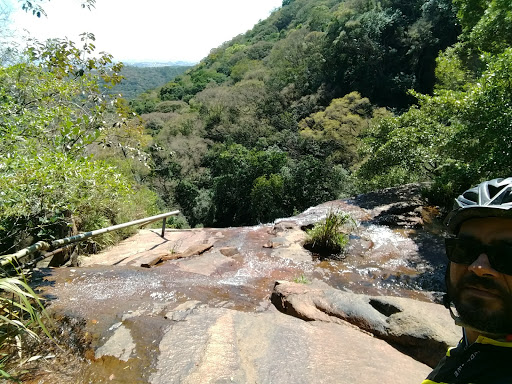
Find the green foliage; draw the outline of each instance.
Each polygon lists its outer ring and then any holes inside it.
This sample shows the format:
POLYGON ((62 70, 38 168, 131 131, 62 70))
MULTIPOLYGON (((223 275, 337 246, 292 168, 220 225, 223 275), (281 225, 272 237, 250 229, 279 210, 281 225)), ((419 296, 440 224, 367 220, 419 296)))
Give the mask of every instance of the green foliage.
POLYGON ((56 39, 41 43, 36 41, 29 47, 26 61, 12 66, 0 68, 0 131, 2 135, 0 146, 0 154, 5 154, 17 149, 36 147, 53 148, 59 151, 79 153, 88 145, 95 141, 113 125, 123 123, 123 106, 118 98, 105 96, 105 86, 99 83, 115 85, 120 81, 120 65, 111 65, 111 56, 104 54, 95 58, 90 58, 84 54, 92 55, 95 46, 89 41, 94 37, 90 35, 83 35, 85 54, 70 41, 56 39))
POLYGON ((328 27, 326 38, 326 70, 340 89, 341 95, 356 90, 377 104, 402 108, 410 104, 411 99, 407 97, 407 90, 412 88, 422 92, 431 92, 434 84, 433 72, 438 51, 455 42, 458 31, 455 16, 450 0, 426 1, 390 1, 379 3, 367 1, 341 3, 334 15, 335 17, 328 27))
POLYGON ((214 70, 199 67, 189 71, 183 76, 179 76, 173 81, 167 84, 160 89, 160 98, 163 100, 182 100, 189 101, 192 96, 206 88, 210 84, 218 84, 223 83, 226 79, 227 76, 214 70))
POLYGON ((305 209, 333 199, 350 196, 353 192, 350 188, 351 181, 349 173, 345 169, 339 165, 333 165, 326 162, 311 155, 305 155, 300 159, 288 162, 288 167, 282 170, 282 174, 285 179, 287 198, 287 214, 291 214, 295 211, 301 211, 305 209))
POLYGON ((257 214, 259 219, 263 219, 272 213, 263 208, 261 199, 266 195, 270 194, 273 201, 278 200, 282 192, 282 181, 279 177, 273 176, 279 173, 282 167, 286 164, 287 158, 286 154, 277 150, 270 150, 264 151, 250 150, 237 144, 226 147, 220 147, 210 154, 210 164, 213 186, 213 194, 212 199, 215 206, 214 220, 217 225, 248 224, 256 221, 257 214), (251 198, 252 206, 256 209, 254 213, 251 209, 251 198))
POLYGON ((165 85, 160 89, 160 99, 165 101, 166 100, 179 100, 183 99, 186 93, 186 89, 183 86, 176 82, 172 81, 165 85))
POLYGON ((505 138, 510 137, 512 95, 510 86, 512 79, 512 49, 508 47, 507 33, 501 34, 492 33, 491 23, 503 24, 511 5, 499 2, 457 1, 460 8, 459 15, 465 31, 462 42, 442 53, 438 60, 437 73, 440 83, 434 96, 414 94, 419 99, 418 107, 413 107, 400 116, 382 120, 369 130, 366 140, 366 160, 358 171, 359 181, 368 188, 387 186, 413 181, 432 181, 429 195, 435 204, 449 205, 449 198, 482 180, 509 175, 512 168, 510 160, 511 145, 505 138), (485 31, 485 42, 479 38, 477 32, 480 27, 485 31), (474 48, 490 51, 481 54, 475 59, 474 48))
POLYGON ((130 101, 129 104, 132 110, 136 113, 140 115, 150 113, 154 111, 157 104, 161 102, 158 92, 154 90, 148 91, 141 94, 135 99, 130 101))
POLYGON ((294 278, 293 280, 295 283, 302 284, 309 284, 311 283, 308 279, 304 274, 302 274, 299 276, 294 278))
POLYGON ((498 53, 511 46, 512 42, 512 5, 509 1, 503 0, 493 0, 489 1, 477 0, 453 0, 459 9, 458 16, 462 25, 464 34, 463 38, 472 44, 478 49, 485 52, 498 53))
POLYGON ((462 91, 467 90, 467 87, 470 86, 473 81, 472 73, 466 67, 459 55, 460 47, 454 46, 456 47, 451 47, 440 53, 440 54, 436 60, 436 69, 435 73, 437 79, 436 90, 446 89, 444 90, 462 91))
POLYGON ((361 184, 360 188, 364 190, 371 190, 423 180, 430 180, 435 177, 445 158, 445 148, 449 153, 448 143, 455 133, 455 126, 449 123, 457 108, 455 100, 447 93, 442 96, 432 98, 422 97, 419 109, 414 107, 400 116, 380 119, 367 131, 364 141, 365 145, 362 149, 363 155, 366 159, 359 169, 357 174, 361 184), (439 108, 443 108, 443 112, 439 113, 439 108))
MULTIPOLYGON (((17 0, 22 5, 22 9, 27 12, 30 13, 39 18, 47 15, 44 9, 38 4, 36 4, 42 0, 17 0)), ((81 7, 84 8, 90 9, 95 7, 96 0, 86 0, 81 2, 81 7)))
POLYGON ((122 69, 120 73, 123 77, 122 81, 110 90, 110 94, 120 94, 126 99, 131 100, 143 93, 149 90, 160 87, 171 81, 177 76, 181 75, 191 67, 185 66, 175 66, 153 67, 139 67, 126 65, 122 69))
POLYGON ((290 32, 285 39, 281 40, 275 44, 269 57, 269 65, 271 69, 271 74, 268 80, 268 86, 272 89, 280 90, 286 87, 293 87, 291 96, 295 98, 312 93, 319 87, 322 81, 322 68, 325 60, 323 48, 324 36, 322 32, 311 32, 306 28, 301 28, 290 32))
POLYGON ((284 213, 283 201, 285 197, 284 194, 284 181, 282 176, 277 174, 272 174, 268 176, 264 175, 259 177, 254 180, 250 198, 251 202, 251 211, 257 221, 263 223, 269 222, 278 217, 281 217, 284 213))
MULTIPOLYGON (((146 162, 145 154, 137 147, 143 140, 138 125, 128 121, 128 108, 121 98, 107 95, 106 91, 121 80, 119 73, 121 66, 113 63, 109 54, 94 55, 94 36, 85 33, 82 38, 84 44, 82 50, 67 39, 55 39, 42 43, 34 40, 17 64, 0 68, 0 252, 10 252, 40 239, 62 238, 70 234, 73 221, 77 230, 85 231, 97 229, 96 225, 104 226, 145 215, 147 209, 154 211, 156 196, 149 194, 137 186, 131 173, 137 168, 129 161, 122 163, 119 158, 137 157, 142 165, 146 162), (102 152, 97 147, 101 143, 104 148, 114 146, 119 149, 118 155, 102 156, 126 171, 127 177, 105 161, 95 161, 89 154, 102 152), (132 208, 133 200, 142 192, 148 201, 132 208)), ((97 245, 109 245, 113 240, 109 235, 96 241, 97 245)))
POLYGON ((354 221, 348 213, 330 211, 326 218, 320 222, 315 224, 313 228, 307 231, 308 236, 305 242, 304 247, 319 255, 320 258, 343 258, 343 253, 348 243, 348 236, 340 231, 346 224, 354 221))
MULTIPOLYGON (((75 159, 68 154, 40 151, 37 154, 4 158, 0 170, 0 233, 3 252, 11 250, 28 238, 34 242, 40 239, 53 239, 67 236, 72 216, 79 231, 89 231, 124 222, 144 215, 146 210, 155 211, 155 197, 142 189, 138 192, 133 190, 128 179, 107 163, 84 158, 75 159), (140 205, 135 205, 138 194, 144 194, 146 201, 139 201, 140 205)), ((94 240, 100 245, 111 245, 114 234, 94 240)))
POLYGON ((366 188, 437 177, 449 150, 448 143, 460 125, 446 116, 454 108, 455 92, 467 92, 467 82, 476 76, 466 67, 474 61, 473 55, 460 56, 459 51, 447 52, 438 62, 438 75, 444 79, 433 102, 420 101, 419 109, 431 102, 431 111, 440 106, 447 109, 445 115, 412 111, 403 117, 391 117, 389 110, 399 113, 407 109, 419 94, 409 93, 411 88, 418 92, 428 93, 434 90, 434 72, 437 53, 456 41, 460 29, 450 0, 382 1, 290 0, 249 31, 216 48, 200 63, 157 90, 144 94, 132 101, 131 106, 142 116, 147 132, 155 140, 150 145, 152 171, 141 178, 156 190, 166 205, 179 204, 191 225, 241 225, 271 220, 328 200, 347 196, 366 188), (270 158, 282 159, 271 167, 260 166, 253 159, 265 162, 270 158), (361 165, 357 180, 351 173, 361 165), (375 155, 382 155, 382 164, 375 155))
POLYGON ((200 113, 201 118, 205 125, 206 138, 219 142, 235 142, 251 148, 259 138, 267 136, 272 132, 272 128, 259 119, 259 106, 265 95, 264 83, 257 80, 240 81, 233 87, 220 86, 210 87, 199 93, 193 100, 200 113))
POLYGON ((487 69, 461 102, 459 113, 460 128, 450 145, 452 145, 454 158, 465 164, 470 164, 479 178, 491 178, 496 176, 509 174, 512 167, 511 157, 512 149, 512 143, 507 139, 512 133, 512 89, 510 85, 512 81, 512 48, 507 48, 502 54, 486 58, 488 62, 487 69))
POLYGON ((357 153, 358 137, 368 126, 369 120, 373 113, 373 108, 370 102, 367 98, 363 98, 357 92, 353 92, 339 99, 333 99, 328 107, 323 111, 315 113, 300 122, 299 121, 300 135, 328 145, 330 154, 328 159, 336 163, 340 163, 345 166, 349 166, 355 163, 357 159, 357 153))
POLYGON ((8 277, 4 276, 0 278, 0 376, 9 379, 16 380, 8 372, 5 366, 20 353, 20 348, 27 337, 37 340, 39 339, 41 332, 47 337, 51 337, 47 328, 43 322, 43 318, 49 319, 43 305, 38 297, 30 287, 22 274, 22 277, 8 277))

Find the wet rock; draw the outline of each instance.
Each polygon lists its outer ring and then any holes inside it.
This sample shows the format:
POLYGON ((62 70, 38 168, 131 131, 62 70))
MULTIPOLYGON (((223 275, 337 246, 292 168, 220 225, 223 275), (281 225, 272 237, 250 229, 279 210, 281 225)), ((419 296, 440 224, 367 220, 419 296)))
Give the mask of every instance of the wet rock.
POLYGON ((166 319, 170 319, 174 321, 184 321, 189 314, 195 309, 201 305, 201 301, 193 300, 192 301, 188 301, 179 305, 171 311, 166 314, 165 317, 166 319))
MULTIPOLYGON (((165 383, 231 382, 238 383, 410 383, 421 382, 430 369, 408 355, 432 364, 425 355, 437 349, 442 350, 459 336, 450 328, 452 322, 441 307, 426 307, 423 302, 414 307, 411 300, 403 302, 391 296, 400 295, 426 300, 433 298, 432 293, 420 290, 441 290, 444 260, 442 241, 424 229, 401 229, 390 222, 383 226, 371 220, 389 213, 401 223, 415 203, 400 204, 407 199, 396 201, 376 201, 376 195, 365 202, 361 198, 324 203, 292 218, 278 220, 275 225, 219 229, 167 230, 163 239, 156 230, 143 230, 107 252, 85 259, 81 268, 44 270, 41 280, 53 311, 85 319, 85 332, 95 337, 87 348, 93 353, 85 382, 106 383, 113 374, 118 382, 165 383), (330 211, 338 209, 350 213, 360 224, 351 235, 346 259, 342 261, 317 261, 302 247, 306 234, 299 228, 321 221, 330 211), (163 262, 158 268, 140 268, 141 263, 152 256, 179 254, 196 245, 203 246, 208 243, 216 246, 201 256, 163 262), (280 284, 272 296, 273 301, 287 316, 275 310, 269 300, 276 280, 314 281, 313 284, 280 284), (430 318, 439 312, 440 319, 430 318), (346 288, 355 294, 338 290, 346 288)), ((78 377, 71 379, 51 382, 60 383, 77 382, 78 377)), ((384 196, 394 194, 390 189, 384 196)))
POLYGON ((422 206, 415 201, 409 202, 401 202, 381 207, 382 211, 369 222, 378 225, 384 225, 393 227, 414 228, 421 228, 423 225, 422 210, 422 206))
POLYGON ((120 323, 116 323, 113 327, 115 330, 111 337, 109 337, 105 343, 95 351, 95 358, 97 359, 103 356, 112 356, 117 358, 123 361, 128 361, 135 349, 135 344, 129 329, 124 326, 120 323))
POLYGON ((425 199, 422 195, 422 190, 426 184, 408 184, 402 186, 390 188, 359 195, 351 199, 347 199, 347 203, 352 204, 360 208, 368 211, 370 217, 367 221, 373 224, 393 227, 410 228, 423 228, 424 221, 431 222, 440 211, 434 207, 430 207, 425 199))
POLYGON ((289 221, 283 220, 276 223, 269 232, 270 234, 274 235, 294 229, 297 229, 298 227, 297 223, 293 222, 295 221, 289 221))
POLYGON ((273 257, 292 260, 296 262, 311 262, 312 258, 311 253, 305 250, 302 245, 307 237, 306 233, 303 231, 296 225, 289 222, 284 222, 275 226, 281 228, 278 232, 280 236, 272 238, 269 243, 273 249, 271 255, 273 257))
POLYGON ((336 290, 317 280, 312 284, 301 284, 280 281, 276 283, 271 299, 276 308, 289 315, 310 321, 318 321, 338 323, 348 322, 363 330, 391 343, 399 349, 428 365, 435 366, 448 347, 455 345, 460 337, 460 330, 456 327, 451 319, 447 310, 443 306, 409 299, 385 296, 381 297, 375 297, 336 290))
POLYGON ((225 256, 218 251, 206 253, 199 257, 185 259, 176 265, 183 271, 185 271, 206 276, 209 276, 217 272, 218 269, 229 264, 234 263, 233 259, 225 256))
POLYGON ((412 183, 401 186, 384 189, 359 195, 353 198, 348 200, 348 202, 361 208, 371 210, 378 209, 379 207, 397 203, 412 202, 421 205, 425 202, 421 195, 424 184, 412 183))
POLYGON ((271 256, 286 259, 292 260, 298 262, 310 262, 312 258, 311 253, 307 251, 299 244, 292 244, 286 247, 281 247, 272 251, 271 256))

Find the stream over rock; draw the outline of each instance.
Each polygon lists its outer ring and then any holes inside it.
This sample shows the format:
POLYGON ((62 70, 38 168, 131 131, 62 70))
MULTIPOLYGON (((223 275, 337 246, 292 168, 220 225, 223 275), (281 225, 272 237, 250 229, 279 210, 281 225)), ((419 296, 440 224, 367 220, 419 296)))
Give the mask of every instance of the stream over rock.
POLYGON ((70 370, 64 357, 58 359, 33 379, 34 383, 239 383, 420 383, 448 346, 457 342, 459 332, 445 309, 437 303, 443 286, 445 257, 436 225, 428 224, 430 211, 419 198, 419 186, 409 186, 322 204, 297 216, 278 220, 272 224, 237 228, 168 230, 162 239, 156 230, 141 230, 112 249, 80 260, 80 267, 50 269, 41 267, 36 274, 39 288, 49 301, 51 314, 57 319, 76 319, 81 325, 82 345, 70 351, 85 350, 70 370), (322 220, 332 210, 348 211, 358 224, 351 236, 345 260, 318 260, 301 246, 307 234, 301 229, 322 220))

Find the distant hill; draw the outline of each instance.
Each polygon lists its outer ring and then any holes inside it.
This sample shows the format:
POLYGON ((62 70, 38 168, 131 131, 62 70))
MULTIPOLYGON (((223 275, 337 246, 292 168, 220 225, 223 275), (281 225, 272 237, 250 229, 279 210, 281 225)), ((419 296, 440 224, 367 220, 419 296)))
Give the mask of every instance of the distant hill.
POLYGON ((123 61, 123 62, 126 66, 135 67, 166 67, 185 66, 189 67, 193 66, 197 64, 197 62, 178 61, 176 62, 139 62, 123 61))
POLYGON ((149 65, 144 67, 140 62, 140 66, 128 65, 122 68, 121 74, 125 77, 123 81, 112 89, 110 93, 121 93, 123 97, 129 100, 134 98, 148 90, 160 87, 182 74, 191 67, 182 65, 166 66, 149 66, 150 63, 144 63, 149 65))

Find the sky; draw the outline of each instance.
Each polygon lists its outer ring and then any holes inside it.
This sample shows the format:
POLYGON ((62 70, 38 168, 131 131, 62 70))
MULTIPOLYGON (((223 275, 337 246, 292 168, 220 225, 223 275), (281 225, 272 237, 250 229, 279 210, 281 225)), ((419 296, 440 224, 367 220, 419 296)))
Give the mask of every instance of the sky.
POLYGON ((281 6, 282 0, 133 0, 96 0, 96 5, 92 10, 82 9, 80 0, 54 0, 40 2, 48 16, 38 18, 21 10, 21 6, 18 0, 3 0, 12 3, 14 10, 11 15, 11 27, 20 32, 25 29, 29 31, 31 36, 42 40, 54 37, 67 37, 78 42, 78 35, 83 32, 90 32, 95 34, 97 51, 105 51, 113 55, 115 61, 159 62, 180 61, 195 63, 207 56, 211 49, 250 29, 260 20, 267 18, 273 10, 281 6))

